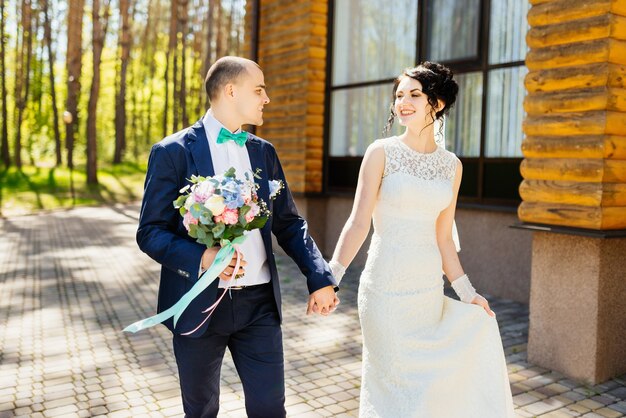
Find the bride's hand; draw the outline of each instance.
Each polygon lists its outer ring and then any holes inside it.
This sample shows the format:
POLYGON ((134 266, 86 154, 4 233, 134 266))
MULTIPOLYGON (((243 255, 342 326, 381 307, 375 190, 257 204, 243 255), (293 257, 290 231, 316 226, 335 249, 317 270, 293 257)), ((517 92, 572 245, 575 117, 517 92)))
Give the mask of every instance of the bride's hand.
POLYGON ((478 294, 477 294, 475 298, 473 299, 471 303, 480 306, 484 308, 488 315, 495 318, 495 313, 490 309, 488 301, 482 296, 478 294))

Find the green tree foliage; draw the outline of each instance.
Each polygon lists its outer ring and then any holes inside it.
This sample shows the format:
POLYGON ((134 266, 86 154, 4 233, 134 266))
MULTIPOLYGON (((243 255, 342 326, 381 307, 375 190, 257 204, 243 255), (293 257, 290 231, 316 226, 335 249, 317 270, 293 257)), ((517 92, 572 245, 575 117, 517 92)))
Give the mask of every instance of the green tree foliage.
MULTIPOLYGON (((126 78, 125 109, 125 146, 120 160, 144 165, 151 145, 176 130, 184 128, 183 117, 192 124, 205 113, 207 104, 203 86, 204 74, 210 61, 222 55, 242 55, 245 44, 244 33, 245 0, 129 0, 132 17, 130 21, 131 43, 126 78), (171 23, 171 2, 177 2, 180 13, 185 13, 183 20, 179 16, 171 23), (172 23, 177 33, 175 46, 170 42, 169 31, 172 23), (168 55, 170 60, 170 70, 166 82, 165 75, 168 55), (174 59, 178 73, 173 79, 174 59), (169 95, 166 108, 166 90, 169 95), (167 130, 163 129, 165 119, 167 130)), ((51 30, 56 101, 61 132, 65 131, 63 117, 67 94, 67 20, 72 1, 52 0, 1 0, 4 11, 4 35, 2 39, 5 70, 1 76, 6 84, 6 118, 0 111, 0 126, 6 125, 10 161, 15 162, 16 113, 15 82, 26 79, 18 64, 23 31, 22 7, 27 4, 32 14, 32 44, 28 73, 28 94, 21 121, 21 160, 27 165, 52 168, 57 161, 51 88, 49 55, 45 35, 45 16, 43 9, 47 4, 51 30)), ((116 134, 115 118, 121 56, 119 49, 120 26, 122 22, 119 0, 112 0, 110 17, 102 53, 96 132, 98 162, 109 163, 113 160, 116 134)), ((73 153, 77 170, 86 170, 86 136, 87 106, 93 74, 91 0, 85 0, 82 26, 81 85, 78 107, 78 128, 73 153)), ((61 147, 66 147, 63 133, 61 147)), ((63 148, 63 163, 67 164, 63 148)), ((8 165, 3 161, 0 167, 8 165)))

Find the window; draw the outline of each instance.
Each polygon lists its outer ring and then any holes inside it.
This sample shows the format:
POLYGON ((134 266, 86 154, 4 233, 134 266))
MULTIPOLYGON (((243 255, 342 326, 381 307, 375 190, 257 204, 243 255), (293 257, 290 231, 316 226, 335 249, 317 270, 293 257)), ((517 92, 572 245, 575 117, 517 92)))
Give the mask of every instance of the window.
MULTIPOLYGON (((328 86, 329 117, 327 123, 326 189, 332 191, 354 188, 363 154, 370 143, 381 136, 389 114, 393 80, 403 69, 425 60, 441 62, 452 68, 460 88, 456 103, 445 123, 447 147, 458 155, 464 165, 464 174, 460 193, 461 201, 489 204, 517 204, 519 200, 518 187, 522 179, 520 173, 524 90, 523 80, 527 73, 524 61, 527 49, 525 39, 528 26, 526 18, 530 3, 517 0, 410 0, 389 2, 385 0, 335 0, 332 4, 331 75, 328 86)), ((403 129, 396 126, 391 134, 398 134, 403 129)))

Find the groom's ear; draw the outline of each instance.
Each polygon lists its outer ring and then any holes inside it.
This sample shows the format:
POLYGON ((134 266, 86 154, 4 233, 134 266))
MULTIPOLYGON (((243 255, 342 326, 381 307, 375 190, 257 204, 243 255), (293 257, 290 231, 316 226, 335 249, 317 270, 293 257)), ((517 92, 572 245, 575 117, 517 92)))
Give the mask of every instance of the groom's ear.
POLYGON ((234 86, 232 83, 229 83, 224 86, 223 91, 224 96, 228 98, 234 98, 235 95, 234 86))

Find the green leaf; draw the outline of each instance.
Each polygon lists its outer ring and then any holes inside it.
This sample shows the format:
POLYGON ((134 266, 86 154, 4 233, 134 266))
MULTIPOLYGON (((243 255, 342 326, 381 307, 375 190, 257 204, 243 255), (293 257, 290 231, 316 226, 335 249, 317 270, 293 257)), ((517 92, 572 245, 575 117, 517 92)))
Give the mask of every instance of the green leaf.
POLYGON ((251 209, 251 207, 246 205, 245 205, 241 207, 239 214, 239 222, 243 225, 245 226, 248 223, 245 217, 245 216, 251 209))
POLYGON ((224 174, 224 177, 231 177, 231 178, 236 176, 235 173, 235 169, 234 167, 230 167, 224 174))
POLYGON ((264 227, 268 219, 268 217, 264 216, 260 216, 256 217, 248 224, 246 229, 249 230, 255 229, 259 228, 259 229, 264 227))
POLYGON ((188 196, 186 195, 180 195, 173 203, 173 204, 175 208, 179 208, 183 207, 188 196))
POLYGON ((213 223, 211 211, 207 210, 201 213, 199 220, 199 222, 205 225, 209 225, 213 223))
POLYGON ((180 215, 184 217, 187 212, 187 209, 185 207, 181 207, 179 210, 180 215))
POLYGON ((207 235, 204 229, 202 228, 197 228, 197 237, 201 239, 205 239, 207 235))
POLYGON ((217 223, 212 229, 213 236, 217 238, 221 237, 225 230, 226 229, 224 224, 222 223, 217 223))
POLYGON ((245 230, 246 229, 241 226, 240 226, 236 225, 238 226, 233 226, 230 230, 231 235, 232 233, 233 238, 237 236, 242 235, 245 230))
POLYGON ((191 213, 194 218, 199 219, 202 213, 206 208, 198 203, 195 203, 191 206, 190 211, 191 213))
POLYGON ((207 247, 208 248, 213 247, 215 244, 215 240, 211 234, 208 234, 204 241, 204 243, 207 247))
POLYGON ((197 225, 191 224, 190 226, 189 224, 189 229, 188 234, 193 238, 198 238, 197 230, 198 231, 197 225))

